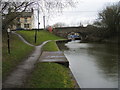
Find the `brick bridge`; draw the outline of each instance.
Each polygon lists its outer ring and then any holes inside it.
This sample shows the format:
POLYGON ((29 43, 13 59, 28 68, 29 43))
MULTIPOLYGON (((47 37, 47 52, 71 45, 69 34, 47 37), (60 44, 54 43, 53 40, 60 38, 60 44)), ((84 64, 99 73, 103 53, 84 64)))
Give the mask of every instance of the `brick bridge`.
POLYGON ((79 33, 81 41, 82 40, 86 40, 87 39, 89 35, 93 33, 92 31, 97 29, 96 28, 96 27, 91 26, 93 27, 90 26, 88 27, 63 27, 55 28, 53 29, 53 33, 57 35, 62 37, 67 38, 68 34, 72 32, 79 33))

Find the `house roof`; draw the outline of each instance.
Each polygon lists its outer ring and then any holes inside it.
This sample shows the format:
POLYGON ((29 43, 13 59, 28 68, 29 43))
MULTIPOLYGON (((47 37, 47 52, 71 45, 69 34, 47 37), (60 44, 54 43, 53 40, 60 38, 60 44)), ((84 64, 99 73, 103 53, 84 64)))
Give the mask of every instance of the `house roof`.
POLYGON ((33 14, 33 12, 22 12, 22 15, 21 12, 16 12, 21 15, 17 16, 20 17, 31 17, 33 14))

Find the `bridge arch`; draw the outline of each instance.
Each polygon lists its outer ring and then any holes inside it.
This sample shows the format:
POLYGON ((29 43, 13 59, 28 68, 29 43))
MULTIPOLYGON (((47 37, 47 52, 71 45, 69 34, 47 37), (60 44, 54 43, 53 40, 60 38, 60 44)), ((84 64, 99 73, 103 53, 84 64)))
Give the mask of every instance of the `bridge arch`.
POLYGON ((80 38, 79 39, 83 40, 83 41, 87 39, 88 37, 88 32, 86 27, 63 27, 59 28, 54 28, 53 32, 56 36, 57 35, 61 37, 68 38, 68 34, 72 33, 70 32, 79 33, 80 38), (86 37, 87 37, 87 38, 86 39, 86 37))
POLYGON ((89 36, 85 33, 81 32, 76 32, 80 34, 81 38, 81 40, 86 40, 88 37, 89 36))

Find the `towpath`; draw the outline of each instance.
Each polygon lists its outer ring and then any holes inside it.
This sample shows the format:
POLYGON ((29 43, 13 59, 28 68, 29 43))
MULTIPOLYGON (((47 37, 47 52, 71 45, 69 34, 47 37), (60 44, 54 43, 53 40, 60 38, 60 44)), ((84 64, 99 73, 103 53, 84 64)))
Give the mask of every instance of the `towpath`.
POLYGON ((35 64, 39 58, 41 54, 41 50, 42 46, 46 44, 46 43, 50 41, 50 40, 44 42, 40 45, 39 46, 35 46, 26 41, 22 36, 14 32, 11 33, 18 35, 16 36, 20 37, 21 40, 25 43, 31 46, 35 47, 35 49, 31 55, 25 60, 19 64, 13 72, 11 72, 11 73, 6 79, 3 83, 3 88, 20 88, 24 87, 24 83, 25 83, 28 76, 28 74, 29 76, 31 72, 34 68, 35 64))

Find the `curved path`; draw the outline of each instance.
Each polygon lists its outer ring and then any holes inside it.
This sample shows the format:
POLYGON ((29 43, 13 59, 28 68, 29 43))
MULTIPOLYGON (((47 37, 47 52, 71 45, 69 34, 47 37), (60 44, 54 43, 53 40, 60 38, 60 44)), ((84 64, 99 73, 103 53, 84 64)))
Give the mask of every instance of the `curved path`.
POLYGON ((6 79, 3 83, 3 88, 20 88, 24 87, 24 83, 25 83, 27 78, 34 68, 35 64, 39 58, 41 54, 41 49, 43 45, 50 41, 52 40, 50 40, 46 41, 41 44, 42 45, 36 46, 35 46, 29 43, 20 35, 14 32, 13 33, 19 36, 22 41, 31 46, 34 46, 35 48, 34 52, 25 60, 19 64, 16 68, 6 79))
POLYGON ((30 46, 36 46, 34 45, 33 45, 28 42, 19 34, 13 31, 12 33, 16 35, 25 43, 30 46))

